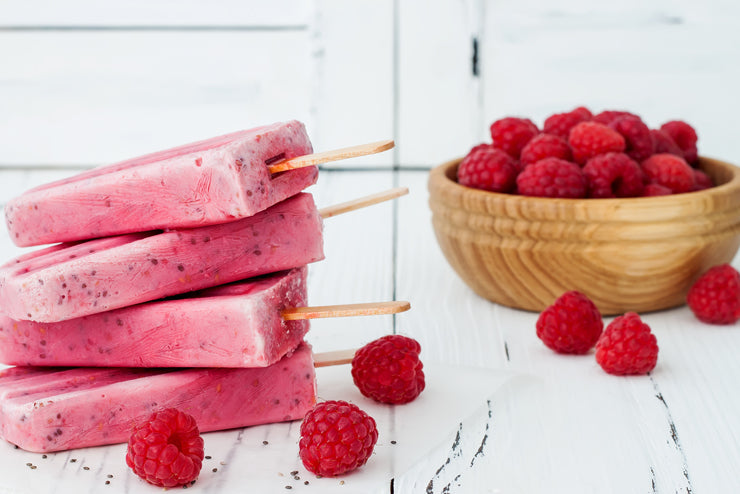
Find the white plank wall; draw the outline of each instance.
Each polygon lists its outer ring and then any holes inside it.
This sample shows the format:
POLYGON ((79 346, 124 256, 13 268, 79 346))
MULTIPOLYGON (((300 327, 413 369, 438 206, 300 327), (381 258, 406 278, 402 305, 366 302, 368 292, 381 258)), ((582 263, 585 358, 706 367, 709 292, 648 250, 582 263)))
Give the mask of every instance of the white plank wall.
MULTIPOLYGON (((428 168, 459 155, 488 137, 488 124, 508 114, 532 117, 539 125, 548 114, 584 104, 593 110, 626 109, 639 113, 653 126, 674 118, 686 119, 698 128, 700 153, 740 163, 740 142, 736 138, 740 101, 736 94, 740 73, 740 4, 726 0, 673 0, 602 2, 579 0, 376 0, 180 1, 0 0, 0 205, 27 188, 97 165, 267 122, 295 118, 305 122, 317 151, 388 138, 397 140, 394 151, 324 166, 319 183, 311 188, 320 207, 399 185, 411 188, 406 198, 325 220, 326 259, 309 268, 309 300, 316 305, 399 299, 410 300, 413 310, 394 316, 314 321, 309 339, 318 352, 354 347, 387 333, 407 334, 421 341, 425 363, 510 372, 517 378, 479 403, 477 412, 434 430, 442 444, 405 472, 393 471, 394 459, 376 458, 381 475, 372 493, 703 493, 740 492, 740 402, 735 393, 740 372, 738 327, 713 327, 697 323, 686 307, 644 315, 660 342, 659 366, 648 376, 621 379, 603 374, 591 355, 565 358, 548 351, 533 333, 537 315, 494 305, 474 295, 445 262, 431 230, 426 184, 428 168)), ((236 474, 193 486, 205 492, 232 488, 247 481, 236 474)), ((5 260, 23 251, 11 243, 0 227, 0 252, 5 260)), ((0 492, 23 492, 23 469, 11 484, 0 479, 0 492)), ((326 492, 360 492, 350 477, 326 492)), ((136 479, 128 478, 124 488, 111 486, 111 492, 138 492, 136 479)))

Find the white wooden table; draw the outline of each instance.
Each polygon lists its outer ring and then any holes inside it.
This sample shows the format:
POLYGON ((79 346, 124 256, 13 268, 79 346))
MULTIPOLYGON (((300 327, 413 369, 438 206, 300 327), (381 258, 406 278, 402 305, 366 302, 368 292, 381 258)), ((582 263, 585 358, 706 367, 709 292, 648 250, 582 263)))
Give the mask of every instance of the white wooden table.
MULTIPOLYGON (((740 400, 736 392, 740 371, 738 326, 714 327, 698 323, 686 308, 643 315, 661 345, 658 366, 648 377, 614 377, 601 372, 592 355, 565 358, 548 351, 535 336, 536 314, 500 307, 475 296, 454 274, 437 247, 430 224, 426 185, 429 167, 460 155, 485 138, 490 121, 508 115, 528 116, 540 123, 548 114, 586 104, 596 111, 615 107, 639 112, 652 127, 672 118, 685 118, 699 129, 701 154, 739 163, 737 81, 740 74, 740 4, 718 0, 592 1, 378 0, 212 0, 133 0, 114 4, 84 0, 6 0, 0 4, 0 203, 32 186, 69 175, 84 168, 263 123, 296 118, 306 123, 316 151, 389 138, 397 140, 395 151, 326 168, 312 191, 320 207, 399 185, 411 188, 406 198, 325 221, 327 259, 310 267, 309 300, 317 305, 396 299, 410 300, 412 311, 394 316, 314 321, 309 336, 317 352, 354 347, 385 334, 396 332, 419 339, 429 376, 427 389, 415 403, 391 411, 362 399, 339 368, 318 374, 321 398, 344 397, 355 400, 378 418, 382 437, 367 467, 344 479, 315 479, 302 470, 296 455, 297 425, 284 424, 206 435, 206 466, 193 489, 199 492, 281 492, 285 491, 411 493, 740 493, 740 400)), ((25 453, 0 442, 0 494, 156 492, 126 470, 121 445, 48 456, 25 453)), ((0 260, 19 254, 0 225, 0 260)))
MULTIPOLYGON (((536 338, 534 326, 538 314, 504 308, 477 297, 461 282, 446 263, 434 240, 427 203, 426 170, 353 170, 349 166, 339 170, 322 170, 318 184, 310 189, 320 207, 397 185, 409 186, 411 194, 396 201, 325 220, 326 260, 310 266, 309 300, 316 305, 406 298, 413 310, 394 316, 313 321, 309 339, 317 352, 356 347, 387 333, 402 333, 420 340, 429 386, 418 403, 392 410, 364 400, 350 383, 346 367, 319 374, 320 398, 345 398, 356 402, 378 416, 382 436, 377 450, 365 469, 341 479, 316 479, 302 468, 297 457, 297 425, 280 424, 205 435, 207 460, 200 480, 190 488, 197 492, 232 492, 251 484, 259 492, 282 492, 287 487, 324 492, 458 492, 571 492, 736 492, 740 487, 737 467, 740 463, 740 401, 736 392, 740 363, 736 356, 740 343, 738 326, 716 327, 697 322, 686 307, 643 315, 659 340, 660 352, 657 368, 648 376, 616 377, 603 372, 592 357, 554 355, 536 338), (264 439, 270 442, 272 450, 261 446, 264 439)), ((153 492, 124 467, 122 445, 41 456, 0 446, 0 493, 91 492, 153 492)), ((0 170, 1 201, 23 189, 72 172, 68 170, 0 170)), ((5 260, 22 250, 13 246, 4 231, 0 236, 0 252, 5 260)))

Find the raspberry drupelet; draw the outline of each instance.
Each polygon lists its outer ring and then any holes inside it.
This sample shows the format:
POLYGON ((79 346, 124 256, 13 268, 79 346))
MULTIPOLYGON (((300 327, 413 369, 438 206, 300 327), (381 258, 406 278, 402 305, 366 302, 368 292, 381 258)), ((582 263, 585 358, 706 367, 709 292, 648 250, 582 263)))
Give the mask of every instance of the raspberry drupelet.
POLYGON ((307 413, 300 427, 299 455, 305 467, 311 472, 319 476, 331 477, 343 474, 359 468, 367 462, 379 437, 375 420, 355 405, 345 401, 333 400, 320 403, 307 413))
POLYGON ((552 157, 562 159, 568 161, 572 160, 572 154, 568 143, 562 138, 555 135, 547 134, 539 134, 530 140, 521 152, 520 159, 520 163, 523 168, 540 160, 545 158, 552 157))
POLYGON ((527 196, 559 198, 585 198, 587 191, 587 180, 580 167, 574 163, 556 158, 545 158, 525 168, 516 179, 519 194, 527 196))
POLYGON ((421 347, 417 340, 401 335, 387 335, 369 343, 357 351, 352 361, 351 373, 355 384, 363 395, 382 403, 397 404, 407 403, 416 399, 425 387, 425 377, 423 371, 423 365, 419 358, 421 347))
POLYGON ((478 145, 472 149, 459 165, 457 173, 458 183, 465 186, 495 192, 512 192, 516 184, 516 178, 519 172, 519 163, 506 153, 489 145, 478 145))
POLYGON ((664 153, 673 154, 677 156, 683 157, 683 152, 679 146, 675 142, 672 137, 662 130, 658 129, 651 129, 650 131, 653 144, 654 154, 660 154, 664 153))
POLYGON ((587 179, 588 185, 588 196, 594 198, 640 197, 643 193, 644 187, 644 174, 639 164, 623 153, 605 153, 590 159, 583 168, 583 172, 587 179))
POLYGON ((687 304, 697 318, 702 321, 711 324, 734 324, 740 317, 740 274, 735 268, 728 264, 722 264, 711 268, 697 279, 690 288, 687 297, 687 304))
POLYGON ((201 469, 204 456, 204 443, 201 437, 195 420, 192 416, 174 408, 168 408, 156 412, 136 427, 129 441, 126 456, 126 463, 137 475, 153 485, 164 487, 173 487, 188 484, 197 478, 201 469))
POLYGON ((579 123, 591 120, 592 116, 591 112, 585 107, 579 107, 569 112, 553 114, 545 119, 544 123, 543 130, 546 134, 555 135, 567 141, 570 130, 579 123))
POLYGON ((675 120, 664 123, 661 127, 661 130, 671 137, 681 150, 684 158, 689 164, 694 165, 698 159, 697 145, 698 137, 694 128, 686 122, 679 120, 675 120))
POLYGON ((654 145, 650 130, 646 124, 638 117, 630 115, 626 115, 615 118, 608 126, 617 131, 625 140, 626 145, 625 152, 628 156, 638 162, 645 160, 654 153, 654 145))
POLYGON ((504 151, 515 159, 519 159, 521 151, 526 144, 535 136, 539 134, 539 130, 535 124, 530 120, 525 118, 511 117, 506 117, 493 122, 490 128, 493 146, 504 151))
POLYGON ((556 352, 568 354, 583 354, 588 352, 596 343, 603 330, 603 322, 600 314, 594 303, 585 295, 577 291, 569 291, 560 296, 555 302, 541 313, 536 324, 536 333, 546 346, 556 352))
POLYGON ((597 342, 595 355, 597 363, 609 374, 620 375, 626 375, 645 374, 653 370, 657 362, 658 352, 657 340, 651 331, 650 327, 642 321, 639 315, 633 312, 628 312, 622 316, 616 317, 606 328, 597 342))
POLYGON ((649 183, 656 183, 666 187, 674 193, 678 193, 689 192, 695 189, 695 175, 693 170, 684 159, 672 154, 662 153, 664 154, 655 154, 641 163, 642 169, 649 183))
POLYGON ((595 122, 582 122, 571 129, 568 139, 568 142, 572 150, 575 162, 582 165, 589 159, 595 156, 609 152, 623 152, 626 146, 625 139, 616 131, 606 125, 595 122))

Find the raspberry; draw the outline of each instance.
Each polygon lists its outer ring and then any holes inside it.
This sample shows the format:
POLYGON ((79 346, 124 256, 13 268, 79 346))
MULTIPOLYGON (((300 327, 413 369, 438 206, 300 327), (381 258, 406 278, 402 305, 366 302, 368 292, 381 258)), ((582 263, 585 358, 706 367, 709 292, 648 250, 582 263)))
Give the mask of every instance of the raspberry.
POLYGON ((555 302, 541 313, 536 324, 537 335, 547 347, 559 353, 578 354, 587 353, 596 343, 603 330, 603 322, 600 314, 594 303, 583 294, 577 291, 569 291, 560 296, 555 302))
POLYGON ((568 138, 568 142, 571 147, 576 163, 582 164, 592 157, 609 152, 624 152, 626 144, 625 140, 619 133, 605 125, 594 122, 582 122, 572 128, 568 138))
POLYGON ((604 125, 608 125, 618 118, 625 116, 629 116, 638 118, 640 117, 632 113, 626 111, 614 110, 607 110, 599 113, 593 116, 592 119, 595 122, 600 123, 604 125))
POLYGON ((687 295, 687 302, 694 315, 701 321, 712 324, 731 324, 740 319, 740 273, 734 268, 728 264, 722 264, 711 268, 694 282, 687 295))
POLYGON ((694 128, 686 122, 678 120, 674 120, 665 123, 661 126, 661 130, 670 136, 682 151, 684 159, 690 164, 696 163, 698 158, 697 145, 698 137, 694 128))
POLYGON ((459 165, 457 173, 458 183, 465 186, 496 192, 509 192, 513 191, 519 171, 519 164, 510 156, 501 150, 485 145, 479 145, 472 149, 459 165))
POLYGON ((569 112, 554 114, 548 117, 544 122, 543 128, 545 133, 567 139, 570 131, 576 125, 582 122, 591 120, 592 116, 590 111, 584 107, 579 107, 569 112))
POLYGON ((419 358, 421 348, 418 342, 414 339, 399 335, 387 335, 368 344, 358 350, 353 358, 351 373, 355 384, 363 395, 383 403, 398 404, 408 403, 416 398, 425 388, 425 377, 423 371, 423 365, 419 358))
POLYGON ((164 487, 173 487, 190 483, 198 477, 204 456, 204 443, 200 435, 195 419, 191 416, 174 408, 167 408, 154 413, 144 422, 136 426, 129 440, 126 458, 126 463, 137 475, 153 485, 164 487))
POLYGON ((642 195, 644 187, 644 175, 639 164, 623 153, 607 153, 591 158, 584 167, 583 171, 588 183, 588 196, 594 198, 638 197, 642 195))
POLYGON ((668 153, 683 157, 683 151, 667 133, 659 129, 651 129, 651 135, 653 142, 654 153, 659 154, 668 153))
POLYGON ((662 185, 655 183, 649 183, 644 186, 642 197, 648 197, 670 195, 673 193, 670 189, 662 185))
POLYGON ((516 180, 519 194, 527 196, 571 198, 582 198, 586 196, 587 186, 586 178, 579 166, 571 162, 556 158, 546 158, 524 168, 516 180))
POLYGON ((593 116, 592 112, 587 108, 583 106, 579 106, 570 112, 581 116, 584 118, 584 121, 590 120, 594 117, 593 116))
POLYGON ((710 176, 702 171, 697 169, 693 169, 694 173, 695 182, 694 191, 703 190, 710 188, 714 186, 714 184, 710 176))
POLYGON ((639 315, 633 312, 628 312, 622 316, 616 317, 606 328, 597 342, 595 355, 597 363, 608 373, 616 375, 645 374, 651 371, 656 365, 658 354, 658 347, 656 338, 651 332, 650 327, 641 320, 639 315))
POLYGON ((654 153, 653 141, 650 130, 647 126, 639 117, 629 115, 626 115, 615 118, 608 126, 615 130, 624 137, 626 144, 625 153, 638 162, 645 160, 654 153))
POLYGON ((657 183, 670 189, 674 193, 679 193, 692 191, 695 186, 695 181, 693 169, 686 162, 683 158, 670 154, 665 153, 654 155, 642 162, 641 166, 649 182, 653 183, 657 183))
POLYGON ((372 453, 378 438, 378 434, 375 420, 355 405, 344 401, 327 401, 318 404, 306 414, 300 428, 299 455, 305 467, 316 475, 328 477, 336 476, 353 470, 365 464, 372 453))
POLYGON ((529 119, 513 117, 508 117, 495 121, 490 127, 490 131, 493 141, 493 146, 504 151, 515 159, 519 159, 520 153, 529 140, 539 133, 537 126, 529 119))
POLYGON ((563 159, 569 161, 573 158, 569 146, 565 140, 555 135, 547 134, 539 134, 530 140, 525 147, 521 150, 520 160, 522 167, 525 167, 547 157, 553 157, 563 159))

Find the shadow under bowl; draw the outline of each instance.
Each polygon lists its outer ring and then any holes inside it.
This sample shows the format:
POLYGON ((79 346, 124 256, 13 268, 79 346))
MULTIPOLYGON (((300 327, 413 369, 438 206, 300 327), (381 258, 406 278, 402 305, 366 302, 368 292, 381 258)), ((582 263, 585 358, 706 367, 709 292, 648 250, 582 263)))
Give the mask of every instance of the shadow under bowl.
POLYGON ((740 244, 740 168, 721 161, 702 157, 698 166, 712 178, 716 186, 702 191, 656 197, 613 199, 564 199, 538 198, 476 190, 457 184, 456 174, 461 158, 445 163, 431 170, 428 183, 433 226, 437 240, 446 259, 467 285, 480 296, 505 306, 540 312, 566 291, 578 290, 592 299, 603 315, 655 311, 684 304, 688 290, 697 277, 712 266, 732 261, 740 244))

